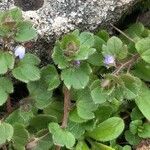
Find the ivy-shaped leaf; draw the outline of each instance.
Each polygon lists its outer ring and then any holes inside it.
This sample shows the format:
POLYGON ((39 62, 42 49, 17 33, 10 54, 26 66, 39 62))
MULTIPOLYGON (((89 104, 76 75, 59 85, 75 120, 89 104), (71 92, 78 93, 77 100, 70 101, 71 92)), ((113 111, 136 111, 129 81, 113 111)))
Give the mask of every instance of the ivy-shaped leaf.
POLYGON ((28 83, 30 81, 35 81, 39 79, 40 79, 40 69, 39 71, 38 67, 36 67, 40 62, 39 58, 38 58, 35 56, 31 54, 26 54, 24 58, 19 62, 16 68, 14 68, 14 70, 12 72, 13 76, 17 79, 23 82, 28 83))
POLYGON ((26 21, 21 21, 23 22, 19 22, 17 25, 17 33, 15 35, 14 39, 18 42, 25 42, 33 39, 37 37, 37 33, 35 29, 34 29, 32 24, 31 23, 26 21))
POLYGON ((56 121, 56 119, 52 116, 44 114, 39 114, 41 115, 38 115, 32 118, 29 122, 30 129, 32 129, 32 131, 36 132, 42 130, 43 129, 47 129, 48 124, 53 121, 56 121))
POLYGON ((9 69, 13 69, 15 60, 13 55, 8 52, 0 52, 0 66, 1 70, 0 68, 0 74, 5 74, 8 70, 9 69))
POLYGON ((90 55, 87 61, 93 65, 98 66, 102 66, 103 64, 102 48, 102 45, 105 44, 105 41, 98 37, 99 36, 94 36, 94 43, 93 48, 97 49, 95 50, 97 51, 93 53, 95 54, 90 55))
POLYGON ((18 123, 14 125, 14 133, 12 138, 13 144, 13 148, 14 146, 15 150, 25 150, 25 147, 28 142, 29 134, 28 132, 22 124, 18 124, 18 123))
POLYGON ((145 62, 146 61, 139 61, 135 66, 133 72, 133 74, 141 79, 144 79, 142 80, 146 81, 150 82, 150 64, 145 62))
POLYGON ((85 64, 82 64, 78 67, 70 68, 63 70, 62 69, 61 78, 64 82, 64 83, 69 90, 72 87, 76 89, 81 89, 86 88, 84 87, 88 84, 89 80, 89 74, 91 73, 91 69, 89 65, 84 63, 85 64))
POLYGON ((56 69, 53 65, 49 65, 47 66, 42 68, 41 78, 43 78, 43 81, 44 79, 47 84, 48 86, 48 91, 50 91, 58 87, 60 83, 59 75, 58 74, 56 69))
POLYGON ((87 89, 83 89, 85 90, 81 90, 78 96, 78 100, 76 105, 77 107, 77 112, 80 118, 81 117, 83 119, 87 120, 95 118, 94 112, 97 108, 99 106, 94 103, 90 94, 90 91, 87 89))
POLYGON ((45 110, 43 110, 45 114, 47 114, 55 118, 56 118, 57 122, 61 122, 62 121, 63 113, 63 106, 62 108, 63 104, 62 101, 54 100, 45 108, 43 109, 45 110))
POLYGON ((5 122, 6 122, 14 126, 16 123, 17 122, 19 124, 23 124, 25 127, 29 125, 29 120, 31 120, 31 117, 32 119, 34 115, 32 111, 31 110, 27 111, 24 111, 20 108, 16 110, 11 113, 5 120, 5 122))
POLYGON ((139 144, 142 139, 137 135, 132 134, 128 129, 125 133, 125 136, 126 142, 127 140, 130 145, 135 145, 139 144))
POLYGON ((68 124, 67 130, 73 134, 76 139, 80 139, 83 134, 85 133, 85 129, 84 129, 83 125, 75 122, 69 121, 68 124))
POLYGON ((48 127, 49 129, 49 131, 52 135, 53 140, 54 144, 62 146, 66 146, 68 148, 72 148, 74 146, 75 142, 75 138, 72 133, 66 130, 67 129, 63 129, 56 123, 50 123, 48 127))
POLYGON ((136 98, 139 94, 140 88, 141 90, 142 83, 140 79, 129 74, 123 74, 125 75, 121 75, 120 77, 122 80, 124 84, 123 88, 123 92, 126 99, 132 99, 136 98))
POLYGON ((134 120, 133 122, 132 120, 129 126, 130 132, 135 135, 138 131, 139 126, 142 126, 143 122, 142 124, 142 120, 134 120))
POLYGON ((150 138, 150 124, 148 123, 144 123, 142 128, 141 131, 140 129, 138 133, 139 137, 144 138, 150 138))
POLYGON ((142 59, 148 63, 150 63, 150 37, 146 38, 145 38, 138 41, 135 46, 142 59))
POLYGON ((4 122, 2 124, 0 121, 0 136, 1 134, 0 139, 0 145, 5 143, 6 141, 10 141, 12 139, 14 131, 13 127, 9 124, 4 122))
POLYGON ((10 93, 13 93, 13 89, 14 90, 12 82, 8 79, 4 77, 1 77, 0 80, 0 106, 4 104, 7 100, 10 93))
POLYGON ((93 100, 95 104, 101 104, 105 102, 106 102, 107 98, 108 98, 107 91, 106 91, 99 86, 99 87, 96 88, 91 91, 91 95, 93 100))
POLYGON ((65 57, 61 48, 60 47, 60 43, 57 42, 55 45, 52 56, 53 60, 56 65, 58 65, 59 70, 60 69, 64 69, 68 67, 69 65, 69 63, 65 57))
POLYGON ((29 82, 27 85, 28 89, 30 93, 30 96, 35 100, 35 104, 37 108, 42 109, 46 107, 48 107, 46 106, 52 102, 52 91, 48 91, 47 88, 47 86, 43 81, 39 80, 41 81, 29 82))
POLYGON ((23 20, 22 13, 21 9, 17 7, 18 8, 14 8, 10 10, 9 9, 9 13, 10 17, 14 20, 12 21, 19 22, 23 20))
POLYGON ((76 108, 72 110, 69 114, 69 119, 74 122, 78 123, 82 123, 87 121, 87 120, 80 117, 77 112, 77 109, 76 108))
POLYGON ((127 46, 122 44, 124 43, 118 38, 114 36, 112 37, 107 41, 107 45, 103 45, 102 50, 103 48, 103 54, 104 56, 111 55, 119 59, 123 59, 126 58, 127 54, 127 46))

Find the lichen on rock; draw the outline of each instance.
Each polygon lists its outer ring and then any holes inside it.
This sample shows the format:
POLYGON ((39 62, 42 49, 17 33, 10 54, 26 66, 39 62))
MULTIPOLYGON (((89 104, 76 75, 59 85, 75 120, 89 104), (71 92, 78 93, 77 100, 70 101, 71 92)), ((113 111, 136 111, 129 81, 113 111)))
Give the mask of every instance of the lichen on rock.
MULTIPOLYGON (((28 0, 28 4, 25 0, 3 0, 0 4, 0 10, 4 10, 4 9, 13 7, 16 2, 20 2, 16 5, 20 6, 23 10, 24 6, 22 5, 26 2, 26 6, 27 8, 28 6, 28 11, 23 11, 23 15, 25 19, 30 20, 32 21, 38 32, 41 38, 45 40, 49 43, 54 43, 54 41, 62 35, 71 31, 75 29, 85 30, 89 30, 91 31, 95 30, 99 27, 105 27, 109 28, 110 27, 110 23, 115 23, 121 18, 122 14, 129 10, 129 8, 133 7, 136 3, 140 1, 141 0, 46 0, 41 4, 39 9, 35 10, 37 4, 32 0, 28 0)), ((42 0, 33 0, 37 2, 42 0)))

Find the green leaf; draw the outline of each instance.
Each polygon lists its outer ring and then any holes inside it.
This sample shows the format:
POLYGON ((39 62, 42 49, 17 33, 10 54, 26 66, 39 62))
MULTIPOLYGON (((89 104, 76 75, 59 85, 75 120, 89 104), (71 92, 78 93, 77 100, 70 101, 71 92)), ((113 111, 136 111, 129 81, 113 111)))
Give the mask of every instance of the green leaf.
POLYGON ((17 42, 25 42, 36 38, 37 37, 37 33, 35 29, 34 29, 32 24, 31 23, 26 21, 21 21, 23 22, 19 22, 17 25, 17 32, 15 36, 16 37, 14 37, 17 42))
POLYGON ((135 46, 142 59, 148 63, 150 63, 150 37, 146 38, 145 38, 138 41, 135 46))
POLYGON ((65 146, 68 148, 72 148, 73 147, 75 143, 75 139, 72 133, 67 131, 68 130, 63 129, 56 123, 50 123, 48 129, 49 127, 49 131, 52 135, 53 140, 56 145, 65 146))
POLYGON ((150 92, 149 88, 145 85, 143 85, 139 94, 139 95, 135 100, 136 103, 139 109, 145 117, 149 120, 150 120, 150 108, 149 110, 150 106, 150 102, 149 98, 150 96, 150 92))
POLYGON ((9 69, 13 69, 15 60, 13 55, 8 52, 0 52, 0 66, 1 70, 0 68, 0 74, 5 74, 8 70, 9 69))
MULTIPOLYGON (((140 38, 142 34, 144 31, 144 27, 142 23, 134 23, 136 24, 132 24, 128 29, 124 31, 130 38, 134 39, 134 41, 135 41, 140 38)), ((124 36, 123 39, 125 39, 126 43, 130 41, 126 38, 124 36)))
POLYGON ((40 60, 38 57, 33 54, 28 53, 27 52, 25 56, 21 61, 21 63, 26 64, 35 65, 39 65, 41 61, 40 60))
POLYGON ((82 91, 78 92, 78 98, 76 106, 77 106, 77 112, 80 118, 81 116, 81 118, 86 120, 93 119, 95 117, 94 112, 97 108, 99 106, 95 104, 94 103, 90 94, 90 93, 89 89, 83 89, 85 90, 80 90, 82 91))
POLYGON ((134 109, 133 107, 131 114, 130 115, 132 120, 139 120, 144 118, 143 114, 141 112, 138 108, 139 107, 135 107, 134 109))
POLYGON ((34 150, 47 150, 51 149, 53 145, 52 141, 52 137, 49 135, 46 136, 41 138, 41 137, 38 138, 38 142, 36 142, 36 145, 33 144, 35 143, 32 144, 31 142, 32 147, 33 146, 36 146, 31 148, 34 150))
POLYGON ((116 150, 113 148, 108 146, 101 143, 93 142, 92 146, 92 150, 116 150))
POLYGON ((108 96, 106 91, 99 86, 99 87, 96 88, 91 91, 91 95, 93 100, 95 104, 101 104, 105 102, 106 102, 108 96))
POLYGON ((97 36, 104 40, 106 43, 110 37, 109 36, 108 32, 105 30, 100 30, 97 34, 97 36))
POLYGON ((62 121, 63 113, 63 106, 62 108, 63 104, 62 101, 54 100, 54 102, 53 100, 51 104, 50 104, 45 108, 44 109, 44 113, 49 115, 57 119, 57 122, 61 122, 62 121))
POLYGON ((138 78, 145 80, 143 81, 147 81, 150 82, 150 64, 147 63, 143 61, 139 61, 135 66, 133 72, 135 76, 140 77, 138 78))
POLYGON ((124 123, 122 119, 117 117, 112 117, 101 123, 92 131, 88 132, 88 136, 96 140, 105 142, 108 141, 115 139, 121 134, 124 129, 124 123))
POLYGON ((29 120, 34 116, 32 111, 31 110, 29 111, 24 111, 20 109, 22 108, 20 108, 16 110, 11 113, 5 120, 5 122, 10 123, 12 125, 14 125, 17 121, 17 123, 22 124, 25 126, 28 126, 29 124, 29 120))
POLYGON ((126 99, 132 99, 136 98, 139 94, 140 88, 141 90, 142 83, 140 79, 136 77, 132 76, 129 74, 123 74, 125 75, 121 75, 120 78, 123 80, 124 84, 123 91, 124 89, 123 93, 124 91, 124 95, 126 99))
POLYGON ((125 132, 125 138, 127 142, 131 145, 138 145, 141 140, 142 139, 138 136, 133 134, 128 130, 125 132))
POLYGON ((122 41, 118 38, 114 36, 112 37, 107 41, 107 45, 103 45, 102 50, 103 48, 103 54, 104 56, 111 55, 119 59, 124 59, 127 55, 127 49, 126 45, 123 45, 122 41))
POLYGON ((25 150, 25 147, 28 142, 29 134, 28 132, 22 124, 18 124, 18 123, 14 125, 14 133, 12 138, 13 144, 13 148, 14 146, 15 150, 25 150))
POLYGON ((138 131, 139 126, 142 126, 143 122, 142 124, 142 120, 135 120, 131 122, 129 128, 130 128, 130 132, 135 135, 138 131))
POLYGON ((94 44, 94 35, 92 33, 86 32, 82 32, 79 37, 80 42, 80 46, 78 51, 75 56, 74 60, 84 60, 88 59, 89 56, 93 54, 96 50, 97 49, 92 48, 94 44))
POLYGON ((44 114, 39 114, 41 115, 38 115, 32 118, 29 122, 30 129, 33 129, 31 130, 36 132, 43 129, 47 129, 49 123, 56 120, 53 116, 48 115, 44 114))
POLYGON ((88 100, 80 100, 79 102, 78 100, 77 106, 77 110, 78 114, 82 119, 86 119, 87 120, 95 118, 94 112, 92 111, 95 111, 96 107, 96 106, 92 101, 88 100))
POLYGON ((6 141, 10 141, 12 139, 14 131, 13 127, 9 124, 4 122, 2 122, 4 123, 0 122, 0 136, 1 134, 0 139, 0 145, 5 143, 6 141))
POLYGON ((82 123, 88 121, 85 119, 83 119, 78 115, 77 110, 76 108, 72 110, 69 114, 69 119, 74 122, 78 123, 82 123))
POLYGON ((111 117, 111 116, 113 112, 113 108, 109 105, 102 104, 102 106, 101 104, 95 112, 95 115, 98 121, 98 123, 100 123, 106 120, 111 117))
POLYGON ((17 7, 18 8, 14 8, 10 10, 9 9, 9 14, 14 21, 17 22, 22 21, 23 20, 22 13, 21 9, 17 7))
POLYGON ((55 45, 55 48, 54 46, 52 57, 55 64, 58 65, 59 70, 60 69, 64 69, 68 67, 69 65, 69 63, 64 55, 63 51, 60 47, 60 43, 57 42, 55 45))
POLYGON ((58 74, 56 69, 53 65, 49 65, 47 66, 42 68, 42 74, 41 75, 42 77, 48 85, 48 91, 50 91, 58 87, 60 83, 59 75, 58 74))
POLYGON ((72 133, 76 139, 80 139, 81 137, 85 132, 85 130, 82 124, 77 123, 70 121, 68 122, 67 131, 68 131, 72 133))
POLYGON ((87 144, 83 141, 79 141, 76 146, 75 150, 90 150, 87 144))
POLYGON ((80 42, 78 38, 79 34, 78 36, 78 32, 76 35, 75 32, 71 32, 73 33, 69 33, 64 36, 60 42, 60 46, 64 52, 67 48, 68 50, 68 46, 71 44, 73 44, 76 48, 75 49, 79 47, 80 43, 80 42))
POLYGON ((13 93, 13 89, 14 90, 12 82, 8 79, 4 77, 0 77, 0 106, 4 104, 7 100, 9 96, 10 93, 13 93))
POLYGON ((124 146, 122 150, 132 150, 131 147, 132 146, 127 145, 125 146, 124 146))
POLYGON ((92 33, 88 32, 82 32, 79 37, 80 43, 80 47, 81 45, 85 45, 85 46, 90 48, 91 47, 94 45, 94 35, 92 33))
POLYGON ((40 79, 40 71, 37 67, 29 65, 30 64, 20 64, 19 66, 12 71, 14 77, 19 80, 23 82, 28 83, 30 81, 35 81, 39 79, 40 79))
POLYGON ((64 82, 64 83, 69 90, 72 87, 76 89, 81 89, 86 88, 84 87, 88 84, 89 80, 89 74, 91 73, 91 69, 89 65, 87 64, 81 64, 80 67, 74 68, 70 68, 63 70, 61 74, 61 78, 64 82))
POLYGON ((37 108, 42 109, 46 107, 48 107, 46 106, 52 102, 52 91, 48 91, 47 89, 47 85, 42 81, 42 78, 41 80, 33 82, 29 82, 27 85, 29 92, 30 92, 30 96, 34 99, 36 103, 35 104, 37 108))
POLYGON ((88 46, 82 45, 84 46, 81 46, 79 50, 74 59, 75 60, 84 60, 88 59, 88 57, 95 53, 96 49, 87 47, 88 46))
POLYGON ((24 58, 18 63, 17 67, 13 69, 12 73, 15 78, 23 82, 28 83, 30 81, 35 81, 40 79, 40 70, 34 65, 38 65, 40 62, 40 60, 38 59, 39 58, 31 54, 26 54, 24 58))
POLYGON ((103 62, 103 58, 102 54, 101 50, 102 52, 102 45, 105 44, 105 41, 98 37, 99 36, 94 36, 94 44, 93 48, 97 49, 96 50, 96 52, 94 54, 90 55, 87 61, 93 65, 98 66, 102 66, 103 62))
POLYGON ((138 132, 139 137, 144 138, 150 138, 150 123, 144 123, 142 129, 140 130, 143 130, 138 132))

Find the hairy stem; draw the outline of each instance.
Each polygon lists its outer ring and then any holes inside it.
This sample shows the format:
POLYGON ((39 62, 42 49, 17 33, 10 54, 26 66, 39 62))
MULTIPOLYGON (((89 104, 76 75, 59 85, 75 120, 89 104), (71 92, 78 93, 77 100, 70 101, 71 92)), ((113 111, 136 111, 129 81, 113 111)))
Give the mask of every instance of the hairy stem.
MULTIPOLYGON (((68 119, 70 108, 70 102, 71 104, 70 99, 70 92, 68 88, 66 87, 64 87, 64 112, 63 116, 62 123, 61 127, 64 129, 67 127, 68 119)), ((60 150, 61 148, 61 146, 57 145, 56 146, 55 150, 60 150)))
POLYGON ((135 41, 122 31, 116 27, 112 24, 110 24, 113 28, 125 37, 132 42, 135 43, 135 41))
POLYGON ((135 56, 134 54, 130 60, 128 60, 122 64, 118 66, 114 72, 112 73, 115 75, 116 75, 121 72, 124 68, 128 67, 128 72, 130 67, 131 69, 131 67, 139 58, 139 54, 135 54, 135 56))

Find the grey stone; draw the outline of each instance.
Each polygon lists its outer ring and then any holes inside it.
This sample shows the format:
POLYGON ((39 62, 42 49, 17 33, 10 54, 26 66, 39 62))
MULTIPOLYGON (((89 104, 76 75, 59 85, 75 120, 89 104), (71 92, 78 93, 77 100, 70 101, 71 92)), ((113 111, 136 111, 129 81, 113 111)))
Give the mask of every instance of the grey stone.
MULTIPOLYGON (((31 20, 36 28, 39 34, 40 38, 42 38, 49 43, 52 43, 63 34, 67 33, 72 30, 77 29, 77 28, 81 30, 87 30, 91 31, 95 30, 99 27, 105 27, 110 28, 110 23, 114 24, 115 23, 120 19, 122 15, 135 5, 136 3, 140 1, 141 0, 45 0, 43 3, 43 0, 27 0, 14 0, 2 0, 4 1, 0 3, 0 9, 2 10, 12 7, 14 7, 14 4, 19 5, 22 9, 27 11, 23 11, 24 18, 28 20, 31 20)), ((46 53, 47 51, 48 50, 44 50, 43 46, 35 46, 38 47, 43 48, 41 53, 46 53)), ((37 48, 37 53, 39 53, 39 48, 37 48)), ((45 55, 48 56, 49 52, 45 55)), ((52 46, 49 46, 50 50, 52 46)))

